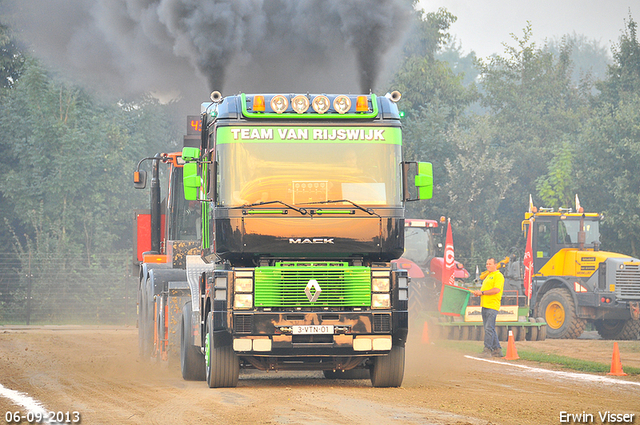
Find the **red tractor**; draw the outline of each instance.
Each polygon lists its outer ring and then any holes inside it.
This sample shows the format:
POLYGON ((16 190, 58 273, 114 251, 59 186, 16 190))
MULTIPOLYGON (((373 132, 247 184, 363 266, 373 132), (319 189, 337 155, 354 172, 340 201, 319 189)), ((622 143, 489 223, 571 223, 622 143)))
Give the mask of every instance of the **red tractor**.
MULTIPOLYGON (((442 246, 443 229, 436 220, 414 219, 405 219, 405 248, 404 253, 400 259, 394 261, 400 268, 408 271, 411 281, 409 300, 409 309, 411 317, 419 317, 421 313, 429 311, 437 311, 442 283, 442 276, 444 268, 444 259, 439 251, 442 246)), ((460 262, 455 262, 454 279, 464 279, 469 277, 469 273, 460 262)))

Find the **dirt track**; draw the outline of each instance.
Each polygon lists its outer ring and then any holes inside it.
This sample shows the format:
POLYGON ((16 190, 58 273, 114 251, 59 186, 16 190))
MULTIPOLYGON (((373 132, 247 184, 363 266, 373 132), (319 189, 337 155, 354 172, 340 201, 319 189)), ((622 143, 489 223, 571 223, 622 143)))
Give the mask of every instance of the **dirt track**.
MULTIPOLYGON (((465 353, 445 349, 439 343, 424 345, 412 339, 407 349, 407 364, 403 388, 387 389, 372 388, 368 380, 326 380, 321 373, 255 372, 242 374, 237 389, 209 389, 204 382, 185 382, 176 368, 142 362, 137 357, 137 330, 133 328, 107 329, 38 329, 4 330, 0 326, 0 385, 28 394, 53 411, 80 411, 83 424, 178 424, 182 423, 251 424, 560 424, 560 412, 593 414, 597 424, 601 423, 597 412, 635 413, 635 423, 640 425, 640 376, 616 378, 637 383, 632 385, 582 382, 572 379, 544 375, 515 367, 510 364, 541 366, 521 361, 496 364, 465 357, 465 353)), ((531 347, 547 352, 604 362, 611 362, 611 341, 581 340, 568 341, 548 340, 543 342, 518 342, 518 347, 531 347)), ((623 366, 640 367, 640 341, 620 343, 623 366)), ((26 411, 0 396, 0 422, 7 411, 26 411)))

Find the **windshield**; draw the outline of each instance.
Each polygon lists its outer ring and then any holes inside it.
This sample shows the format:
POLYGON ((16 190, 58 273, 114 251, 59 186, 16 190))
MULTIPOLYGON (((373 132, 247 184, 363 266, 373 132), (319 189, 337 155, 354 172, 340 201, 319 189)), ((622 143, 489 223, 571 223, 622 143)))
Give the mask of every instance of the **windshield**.
MULTIPOLYGON (((580 229, 580 220, 560 220, 558 226, 558 244, 578 244, 578 233, 580 229)), ((585 244, 588 245, 596 243, 599 243, 599 221, 594 221, 584 220, 585 244)))
POLYGON ((405 250, 403 257, 417 264, 423 265, 434 255, 431 251, 433 250, 432 245, 432 236, 427 228, 419 228, 405 227, 405 250))
POLYGON ((218 206, 232 207, 272 201, 279 201, 294 205, 340 200, 348 200, 358 204, 377 206, 401 206, 401 152, 399 128, 361 128, 266 127, 220 127, 218 131, 216 146, 218 194, 218 206), (349 140, 348 131, 353 134, 349 140))

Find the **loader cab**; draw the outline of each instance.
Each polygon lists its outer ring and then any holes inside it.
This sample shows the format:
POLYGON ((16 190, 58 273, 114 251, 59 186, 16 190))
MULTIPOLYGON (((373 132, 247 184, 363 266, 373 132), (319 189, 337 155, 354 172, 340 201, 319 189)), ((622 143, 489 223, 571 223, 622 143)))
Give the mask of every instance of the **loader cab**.
POLYGON ((532 247, 534 262, 534 273, 538 272, 556 253, 563 249, 584 250, 591 251, 598 250, 600 237, 599 228, 600 215, 595 213, 578 213, 542 212, 534 215, 532 247))

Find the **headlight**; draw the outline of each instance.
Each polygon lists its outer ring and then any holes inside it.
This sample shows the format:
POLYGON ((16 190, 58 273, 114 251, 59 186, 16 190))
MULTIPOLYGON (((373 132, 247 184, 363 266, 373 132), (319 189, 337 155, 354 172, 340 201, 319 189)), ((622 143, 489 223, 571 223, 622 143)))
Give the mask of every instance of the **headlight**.
POLYGON ((302 95, 296 95, 292 100, 292 107, 293 109, 296 113, 301 114, 307 111, 310 105, 309 99, 306 96, 302 95))
POLYGON ((235 292, 239 292, 248 293, 253 291, 253 279, 244 277, 240 278, 236 277, 235 284, 235 292))
POLYGON ((408 289, 404 288, 405 289, 399 289, 398 292, 398 299, 401 301, 407 301, 408 299, 408 289))
POLYGON ((389 292, 390 290, 390 282, 388 278, 374 278, 376 277, 372 278, 372 292, 389 292))
POLYGON ((288 101, 286 97, 282 95, 277 95, 272 98, 272 99, 270 103, 271 107, 276 113, 280 114, 286 111, 288 107, 288 101))
POLYGON ((386 293, 388 294, 372 294, 372 308, 376 308, 380 309, 385 308, 390 308, 390 294, 386 293))
POLYGON ((235 294, 234 299, 234 308, 239 309, 249 309, 253 307, 253 298, 252 294, 235 294))
POLYGON ((398 277, 398 287, 401 288, 408 288, 408 281, 407 277, 398 277))
POLYGON ((347 112, 348 112, 351 107, 351 101, 348 97, 344 95, 340 95, 335 98, 333 104, 334 108, 339 114, 343 114, 347 112))
POLYGON ((227 277, 216 277, 215 280, 215 287, 218 289, 226 289, 227 287, 227 277))
POLYGON ((328 110, 330 106, 330 102, 328 97, 323 95, 320 95, 315 97, 312 103, 312 108, 319 114, 323 114, 328 111, 328 110))

